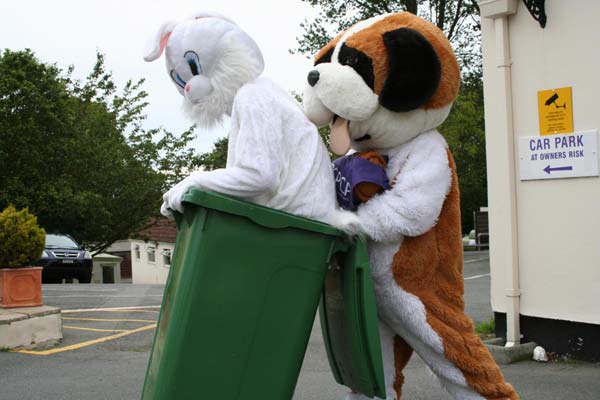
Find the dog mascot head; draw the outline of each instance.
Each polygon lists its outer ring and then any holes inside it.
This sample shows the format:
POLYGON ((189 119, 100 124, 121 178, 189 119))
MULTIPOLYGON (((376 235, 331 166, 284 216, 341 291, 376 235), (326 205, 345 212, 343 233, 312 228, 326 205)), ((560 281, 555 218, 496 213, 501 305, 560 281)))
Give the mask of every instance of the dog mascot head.
POLYGON ((218 122, 225 116, 231 114, 233 101, 238 90, 245 84, 258 78, 264 68, 263 57, 259 48, 252 38, 244 32, 231 19, 215 13, 200 13, 180 23, 170 22, 165 23, 147 44, 144 59, 149 62, 159 58, 165 49, 167 71, 175 85, 184 98, 184 109, 193 120, 206 126, 210 126, 218 122))
POLYGON ((331 148, 334 153, 341 155, 346 153, 351 147, 358 151, 367 150, 385 151, 405 143, 420 133, 436 128, 445 120, 458 93, 460 82, 459 68, 453 51, 449 42, 442 31, 429 22, 410 13, 403 12, 375 17, 358 23, 340 34, 320 51, 315 58, 314 69, 309 72, 303 102, 306 114, 318 126, 332 125, 331 138, 331 148))

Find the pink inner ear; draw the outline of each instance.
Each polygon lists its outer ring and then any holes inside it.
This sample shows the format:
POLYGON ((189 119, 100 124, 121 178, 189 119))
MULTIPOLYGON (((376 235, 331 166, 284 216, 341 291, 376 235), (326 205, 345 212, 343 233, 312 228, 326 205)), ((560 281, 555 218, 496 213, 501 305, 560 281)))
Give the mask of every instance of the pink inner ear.
POLYGON ((171 32, 168 32, 162 36, 160 42, 160 53, 161 55, 163 51, 167 44, 169 38, 171 34, 171 32))

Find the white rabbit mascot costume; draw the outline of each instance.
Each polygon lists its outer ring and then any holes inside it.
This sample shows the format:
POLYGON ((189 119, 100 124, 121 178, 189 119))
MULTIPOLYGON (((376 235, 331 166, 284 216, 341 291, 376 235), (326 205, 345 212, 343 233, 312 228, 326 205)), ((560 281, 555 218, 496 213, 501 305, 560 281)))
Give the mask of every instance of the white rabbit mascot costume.
POLYGON ((226 116, 231 116, 227 165, 225 169, 195 172, 168 191, 163 197, 162 213, 171 217, 171 210, 182 212, 182 197, 191 187, 202 188, 233 196, 262 205, 325 222, 347 231, 358 225, 356 215, 338 209, 335 195, 332 169, 328 154, 315 126, 307 118, 293 97, 266 78, 259 77, 263 71, 264 65, 262 54, 255 41, 228 18, 214 13, 201 13, 179 23, 169 22, 163 25, 147 47, 145 61, 157 60, 166 48, 166 64, 169 75, 184 99, 184 108, 194 121, 208 127, 219 122, 226 116))

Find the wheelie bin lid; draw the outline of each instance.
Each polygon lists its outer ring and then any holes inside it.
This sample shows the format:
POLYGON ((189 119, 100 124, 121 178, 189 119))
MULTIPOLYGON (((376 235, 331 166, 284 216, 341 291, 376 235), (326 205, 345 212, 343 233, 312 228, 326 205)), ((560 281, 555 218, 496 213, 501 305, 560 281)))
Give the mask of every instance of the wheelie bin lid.
POLYGON ((320 307, 320 320, 327 354, 333 375, 337 382, 369 397, 386 398, 385 384, 377 309, 370 268, 367 245, 364 238, 358 238, 355 243, 345 255, 342 266, 331 268, 327 275, 320 307))
POLYGON ((183 199, 185 203, 193 204, 202 207, 240 216, 245 217, 262 226, 273 229, 294 228, 310 231, 326 235, 344 237, 343 233, 335 228, 327 224, 281 211, 240 200, 233 197, 206 190, 194 188, 187 192, 183 199))

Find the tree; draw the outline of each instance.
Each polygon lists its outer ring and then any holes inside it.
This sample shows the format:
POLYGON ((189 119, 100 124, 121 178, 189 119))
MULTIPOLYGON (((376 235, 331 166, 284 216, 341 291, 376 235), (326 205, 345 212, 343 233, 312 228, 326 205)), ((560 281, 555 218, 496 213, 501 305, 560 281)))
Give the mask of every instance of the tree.
MULTIPOLYGON (((317 8, 320 13, 312 20, 306 20, 300 25, 303 31, 302 35, 298 38, 298 47, 290 52, 303 54, 311 58, 338 33, 346 29, 358 21, 386 13, 405 11, 411 12, 431 21, 444 32, 452 44, 461 66, 462 78, 461 90, 451 113, 439 130, 445 137, 456 161, 461 193, 461 207, 463 232, 469 232, 473 225, 472 212, 487 204, 487 190, 483 102, 483 95, 480 35, 479 10, 477 3, 472 0, 459 0, 453 1, 439 0, 302 0, 317 8)), ((320 132, 327 136, 328 132, 320 132)))
POLYGON ((199 163, 203 169, 208 170, 208 171, 221 168, 225 168, 227 159, 228 141, 228 137, 224 137, 215 142, 211 151, 207 153, 200 155, 199 159, 199 163))
POLYGON ((98 54, 97 62, 89 76, 82 82, 72 78, 73 66, 65 72, 56 66, 40 62, 30 50, 15 52, 6 49, 0 56, 0 209, 12 204, 19 208, 27 207, 38 217, 40 224, 49 232, 67 233, 94 250, 103 250, 114 242, 144 227, 150 218, 158 214, 162 193, 191 169, 197 167, 199 159, 188 146, 194 135, 192 128, 178 136, 161 129, 145 130, 142 125, 147 94, 142 90, 143 80, 136 82, 128 81, 122 90, 118 90, 110 72, 105 71, 103 54, 98 54))
POLYGON ((460 93, 447 120, 440 126, 439 130, 446 139, 455 159, 461 195, 461 216, 463 232, 468 233, 473 227, 473 212, 478 211, 480 207, 487 206, 487 186, 485 140, 484 106, 483 95, 483 83, 480 75, 471 75, 463 78, 460 93))
POLYGON ((317 8, 320 14, 312 20, 306 20, 300 25, 303 31, 301 37, 297 38, 298 47, 290 52, 303 54, 311 57, 315 54, 333 38, 335 34, 344 30, 361 20, 382 14, 404 11, 410 12, 431 21, 443 31, 452 43, 463 72, 469 72, 476 71, 481 68, 481 62, 479 8, 475 0, 370 0, 302 0, 317 8))

